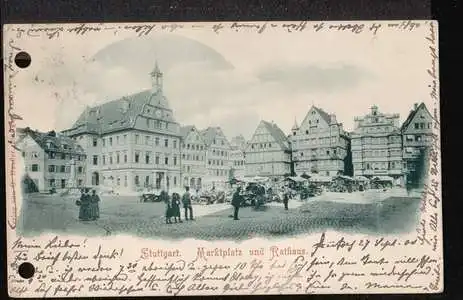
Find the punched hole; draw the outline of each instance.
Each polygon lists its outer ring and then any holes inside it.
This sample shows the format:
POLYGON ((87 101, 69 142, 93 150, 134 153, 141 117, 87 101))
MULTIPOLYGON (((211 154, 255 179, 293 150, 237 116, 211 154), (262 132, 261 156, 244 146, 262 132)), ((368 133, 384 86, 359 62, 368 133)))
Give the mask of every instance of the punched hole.
POLYGON ((35 268, 34 267, 31 263, 25 262, 21 264, 18 269, 18 272, 21 277, 25 279, 29 279, 32 278, 35 272, 35 268))
POLYGON ((31 63, 31 56, 26 52, 22 51, 22 52, 17 53, 15 57, 15 64, 20 68, 27 68, 31 63))

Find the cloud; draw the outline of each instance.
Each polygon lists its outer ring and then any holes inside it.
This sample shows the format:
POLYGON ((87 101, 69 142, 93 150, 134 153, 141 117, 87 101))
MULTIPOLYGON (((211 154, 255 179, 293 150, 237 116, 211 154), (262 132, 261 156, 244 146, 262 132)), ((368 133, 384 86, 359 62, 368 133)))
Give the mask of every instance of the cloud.
POLYGON ((257 76, 263 83, 273 83, 282 86, 285 90, 293 93, 302 92, 319 92, 330 93, 350 89, 357 86, 361 83, 375 77, 372 73, 368 71, 355 66, 343 63, 338 63, 334 65, 289 65, 283 64, 264 67, 258 71, 257 76))
POLYGON ((348 93, 362 88, 367 81, 375 77, 371 72, 356 66, 345 63, 327 64, 322 62, 308 65, 289 63, 283 58, 273 60, 271 65, 246 64, 245 68, 237 68, 213 49, 199 43, 176 38, 153 41, 124 40, 119 41, 104 48, 95 55, 82 56, 68 55, 66 49, 59 49, 54 53, 47 53, 48 60, 44 61, 41 67, 35 70, 26 81, 33 81, 36 76, 35 93, 45 98, 56 100, 46 108, 54 112, 52 116, 54 129, 60 130, 71 127, 86 105, 92 106, 151 88, 149 73, 157 59, 164 74, 164 92, 170 103, 177 121, 183 125, 195 124, 199 129, 211 126, 221 126, 229 138, 242 133, 246 138, 250 138, 260 120, 273 120, 286 131, 292 126, 295 117, 308 110, 313 100, 335 97, 331 106, 334 112, 339 102, 348 93))

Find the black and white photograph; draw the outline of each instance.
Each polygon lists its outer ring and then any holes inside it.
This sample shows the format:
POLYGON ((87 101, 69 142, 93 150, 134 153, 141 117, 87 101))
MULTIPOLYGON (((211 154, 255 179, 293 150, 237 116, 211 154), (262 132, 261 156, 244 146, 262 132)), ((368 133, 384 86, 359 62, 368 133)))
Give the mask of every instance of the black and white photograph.
POLYGON ((375 238, 423 233, 429 227, 423 225, 424 198, 438 187, 432 176, 440 176, 435 157, 439 151, 437 80, 437 52, 432 53, 434 23, 425 21, 355 22, 292 22, 149 24, 70 24, 63 26, 22 26, 10 28, 11 49, 27 49, 31 65, 14 73, 14 101, 14 145, 16 176, 15 235, 30 239, 46 234, 102 239, 123 235, 150 241, 178 242, 190 239, 214 243, 250 241, 257 238, 269 241, 302 238, 327 232, 375 238))

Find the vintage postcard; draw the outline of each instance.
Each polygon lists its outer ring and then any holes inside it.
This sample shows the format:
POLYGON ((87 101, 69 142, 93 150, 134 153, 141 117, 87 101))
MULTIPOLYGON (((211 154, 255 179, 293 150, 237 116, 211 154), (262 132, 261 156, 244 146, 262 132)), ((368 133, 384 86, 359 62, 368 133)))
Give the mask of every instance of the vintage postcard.
POLYGON ((3 27, 3 47, 5 91, 6 206, 9 296, 17 297, 152 296, 283 294, 437 293, 443 292, 443 270, 438 41, 437 21, 398 21, 336 22, 113 23, 93 24, 10 24, 3 27))

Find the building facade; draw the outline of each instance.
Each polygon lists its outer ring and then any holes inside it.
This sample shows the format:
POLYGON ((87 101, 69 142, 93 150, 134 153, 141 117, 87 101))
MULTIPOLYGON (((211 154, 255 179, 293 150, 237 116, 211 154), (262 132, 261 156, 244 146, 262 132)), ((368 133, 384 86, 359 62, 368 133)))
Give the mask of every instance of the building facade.
POLYGON ((406 183, 414 187, 421 187, 424 185, 427 178, 428 170, 427 171, 429 149, 433 141, 433 118, 424 103, 419 104, 415 104, 401 128, 402 134, 404 167, 405 169, 406 183))
POLYGON ((231 145, 230 158, 232 165, 232 176, 241 178, 245 176, 245 154, 246 142, 245 138, 241 135, 233 137, 230 142, 231 145))
POLYGON ((180 150, 181 146, 180 127, 174 118, 173 112, 163 92, 163 76, 157 64, 151 73, 152 85, 151 89, 86 109, 71 128, 62 132, 77 141, 87 154, 87 185, 96 186, 102 185, 120 191, 134 192, 147 188, 158 188, 181 187, 180 166, 180 150))
POLYGON ((231 145, 220 127, 209 127, 201 131, 201 135, 206 145, 206 166, 207 176, 202 185, 209 189, 214 187, 225 186, 226 182, 230 179, 230 175, 232 164, 230 157, 231 145))
POLYGON ((281 129, 275 124, 262 120, 256 129, 251 139, 247 145, 245 152, 245 176, 262 176, 275 178, 287 175, 289 175, 291 171, 291 151, 288 139, 281 129))
POLYGON ((181 145, 181 177, 183 186, 188 186, 194 189, 201 189, 205 176, 207 176, 206 163, 206 144, 201 134, 195 126, 184 126, 180 128, 182 140, 181 145))
POLYGON ((370 113, 362 117, 355 117, 354 131, 351 136, 352 158, 354 170, 354 175, 358 175, 372 178, 376 176, 388 176, 393 178, 395 184, 404 184, 404 173, 402 157, 402 140, 399 121, 399 114, 386 114, 379 111, 377 106, 372 106, 370 113))
POLYGON ((27 192, 50 192, 53 188, 57 191, 61 191, 72 188, 84 187, 86 176, 86 156, 82 147, 73 140, 65 136, 60 135, 52 131, 47 133, 43 133, 26 128, 18 130, 20 137, 16 144, 18 149, 20 149, 25 169, 25 174, 22 182, 27 192))
POLYGON ((345 163, 346 158, 350 153, 350 136, 343 128, 343 123, 338 123, 335 114, 329 114, 319 108, 312 106, 299 127, 295 121, 290 139, 291 143, 294 167, 294 171, 298 175, 314 173, 318 173, 325 176, 334 176, 348 173, 345 163))

